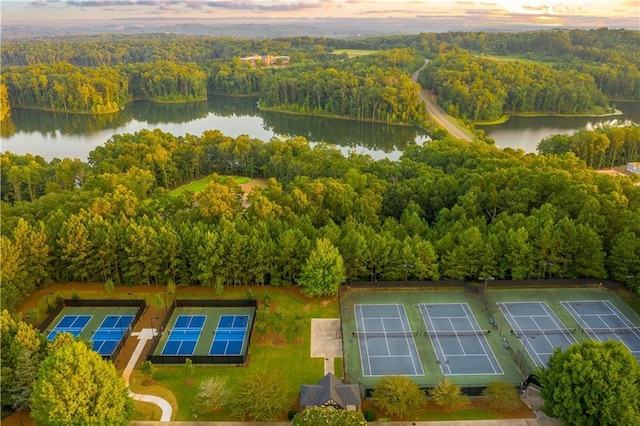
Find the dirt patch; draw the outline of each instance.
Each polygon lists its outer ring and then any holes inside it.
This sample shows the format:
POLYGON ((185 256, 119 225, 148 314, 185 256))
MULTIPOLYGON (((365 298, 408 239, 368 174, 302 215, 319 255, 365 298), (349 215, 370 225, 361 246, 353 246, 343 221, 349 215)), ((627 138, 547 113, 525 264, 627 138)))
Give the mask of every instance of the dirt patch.
POLYGON ((195 380, 192 378, 188 378, 183 381, 184 385, 189 387, 194 385, 195 384, 195 380))
POLYGON ((248 194, 252 192, 256 187, 265 188, 267 185, 266 179, 262 178, 254 178, 256 179, 251 179, 248 183, 242 184, 240 186, 244 193, 248 194))

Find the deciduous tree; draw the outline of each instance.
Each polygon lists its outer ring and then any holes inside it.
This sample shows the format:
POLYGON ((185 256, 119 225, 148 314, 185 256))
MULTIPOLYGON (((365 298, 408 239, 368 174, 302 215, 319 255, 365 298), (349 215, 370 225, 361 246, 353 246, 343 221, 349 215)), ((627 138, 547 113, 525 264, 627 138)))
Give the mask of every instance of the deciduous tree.
POLYGON ((373 401, 374 405, 390 415, 406 418, 411 416, 425 403, 426 399, 425 395, 416 383, 405 376, 385 376, 376 383, 373 393, 373 401))
POLYGON ((318 296, 335 295, 341 283, 345 277, 345 271, 342 257, 339 252, 331 243, 327 238, 319 238, 316 243, 316 247, 309 256, 305 265, 303 266, 299 282, 302 287, 302 292, 308 296, 318 296))
POLYGON ((640 425, 640 363, 621 342, 610 340, 606 342, 588 341, 573 345, 564 351, 557 349, 548 360, 547 367, 541 370, 539 377, 543 386, 541 393, 545 403, 545 410, 548 414, 558 418, 566 425, 594 426, 599 425, 640 425))
POLYGON ((71 341, 59 347, 41 363, 38 379, 35 383, 31 399, 32 416, 39 425, 126 425, 133 414, 133 402, 123 378, 118 374, 113 364, 102 359, 98 353, 91 350, 86 343, 79 341, 71 341))

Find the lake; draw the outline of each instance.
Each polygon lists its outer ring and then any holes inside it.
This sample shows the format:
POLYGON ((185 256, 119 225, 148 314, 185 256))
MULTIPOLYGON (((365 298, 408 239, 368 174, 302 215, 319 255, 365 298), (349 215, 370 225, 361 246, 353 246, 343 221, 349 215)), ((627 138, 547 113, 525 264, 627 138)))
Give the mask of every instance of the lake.
MULTIPOLYGON (((214 96, 205 102, 182 104, 160 104, 143 101, 134 102, 118 113, 106 115, 88 115, 53 113, 33 110, 16 109, 11 111, 11 117, 1 124, 2 150, 22 154, 30 153, 40 155, 46 159, 70 157, 86 160, 90 151, 106 142, 115 133, 133 133, 145 128, 153 129, 158 128, 175 135, 201 135, 205 130, 216 129, 229 136, 236 137, 242 133, 267 142, 273 137, 303 136, 312 143, 324 141, 336 144, 343 153, 356 152, 370 155, 375 159, 388 158, 395 161, 409 144, 421 144, 429 140, 427 133, 417 127, 391 126, 382 124, 260 111, 257 107, 257 98, 245 98, 214 96)), ((584 117, 537 117, 533 118, 513 117, 505 124, 482 127, 499 147, 521 148, 528 152, 534 152, 540 140, 549 135, 559 133, 570 133, 587 125, 615 120, 630 120, 640 123, 640 103, 618 103, 618 108, 625 113, 621 116, 596 118, 584 117)))

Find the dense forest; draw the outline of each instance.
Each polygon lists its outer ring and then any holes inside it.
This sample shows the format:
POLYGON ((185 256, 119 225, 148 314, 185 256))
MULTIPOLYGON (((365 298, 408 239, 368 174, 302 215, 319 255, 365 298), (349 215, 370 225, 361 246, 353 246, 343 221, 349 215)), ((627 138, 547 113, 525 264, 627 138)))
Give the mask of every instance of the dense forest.
POLYGON ((134 98, 169 102, 203 100, 208 94, 259 95, 263 106, 284 111, 333 115, 395 123, 424 123, 421 108, 410 92, 412 85, 408 77, 427 57, 432 61, 420 80, 422 85, 437 92, 441 105, 453 115, 471 120, 496 119, 502 112, 583 113, 604 112, 609 99, 640 100, 640 36, 638 31, 601 29, 597 30, 559 30, 518 33, 429 33, 350 40, 310 37, 255 40, 162 34, 139 36, 110 35, 16 40, 3 42, 1 58, 3 64, 2 83, 7 86, 9 105, 13 107, 94 113, 115 111, 134 98), (252 67, 239 59, 256 53, 289 56, 293 65, 289 67, 252 67), (331 54, 335 49, 362 48, 379 52, 371 60, 331 54), (390 64, 390 57, 402 58, 404 63, 390 64), (485 57, 496 54, 500 59, 485 57), (72 97, 60 96, 68 92, 72 97))
POLYGON ((640 158, 640 128, 638 124, 620 126, 607 126, 590 130, 584 129, 571 135, 561 134, 551 136, 544 139, 538 144, 538 151, 542 154, 561 154, 572 152, 579 158, 585 161, 588 166, 599 169, 606 167, 613 167, 636 161, 640 158))
POLYGON ((219 287, 242 284, 294 285, 317 239, 326 238, 342 255, 348 280, 399 280, 475 279, 486 274, 508 279, 555 277, 607 277, 622 281, 640 274, 640 189, 630 177, 615 178, 594 172, 574 155, 525 155, 522 151, 502 150, 488 144, 445 139, 407 149, 400 161, 376 160, 355 153, 347 157, 327 144, 312 147, 302 138, 264 142, 243 136, 232 138, 215 131, 179 137, 156 130, 115 136, 90 154, 89 163, 67 159, 48 162, 37 156, 2 154, 2 305, 14 308, 29 292, 52 281, 112 281, 119 285, 175 283, 219 287), (190 180, 215 173, 267 177, 266 186, 251 193, 243 206, 240 187, 218 175, 199 193, 174 194, 167 191, 190 180))
POLYGON ((508 61, 469 54, 453 50, 439 54, 421 73, 418 80, 422 86, 431 90, 438 96, 438 102, 450 115, 473 121, 495 120, 504 113, 535 112, 562 114, 591 113, 607 112, 608 101, 604 94, 598 89, 592 76, 574 71, 560 71, 537 63, 525 61, 508 61))

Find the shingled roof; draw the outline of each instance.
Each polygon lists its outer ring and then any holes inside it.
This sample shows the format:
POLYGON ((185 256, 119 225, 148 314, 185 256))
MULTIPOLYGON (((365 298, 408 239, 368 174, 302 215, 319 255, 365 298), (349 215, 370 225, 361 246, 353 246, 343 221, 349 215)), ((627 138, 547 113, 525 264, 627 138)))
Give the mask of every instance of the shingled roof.
POLYGON ((316 406, 333 406, 337 408, 345 408, 350 405, 353 406, 361 406, 361 400, 358 385, 342 383, 334 374, 328 373, 315 385, 301 385, 300 404, 303 407, 316 406))

